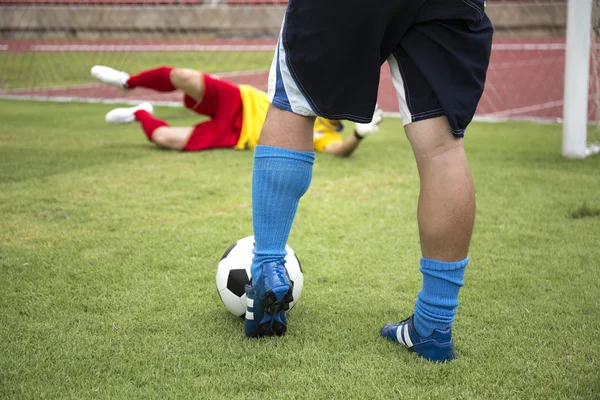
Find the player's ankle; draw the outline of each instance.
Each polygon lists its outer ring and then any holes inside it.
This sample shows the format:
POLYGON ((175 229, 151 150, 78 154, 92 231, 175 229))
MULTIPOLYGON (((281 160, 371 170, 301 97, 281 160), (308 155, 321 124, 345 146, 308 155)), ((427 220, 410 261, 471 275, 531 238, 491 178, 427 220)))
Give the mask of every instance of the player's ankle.
POLYGON ((424 338, 431 336, 435 330, 441 331, 445 331, 452 328, 452 322, 440 322, 425 318, 415 309, 413 320, 413 325, 414 329, 418 335, 424 338))

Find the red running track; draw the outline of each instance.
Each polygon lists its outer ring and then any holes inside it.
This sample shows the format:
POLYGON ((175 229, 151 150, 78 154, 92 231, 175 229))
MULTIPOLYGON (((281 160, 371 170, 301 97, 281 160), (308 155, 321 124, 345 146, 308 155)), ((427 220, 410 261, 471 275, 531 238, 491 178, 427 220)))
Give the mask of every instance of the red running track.
MULTIPOLYGON (((562 117, 565 51, 564 40, 559 39, 540 39, 498 40, 494 43, 485 91, 477 109, 477 116, 484 118, 514 119, 558 120, 562 117)), ((0 54, 8 52, 81 52, 150 51, 154 52, 183 51, 270 51, 276 43, 271 39, 237 40, 219 40, 189 41, 176 40, 127 42, 122 40, 102 41, 48 41, 22 40, 16 41, 0 40, 0 54)), ((99 85, 81 86, 27 90, 0 91, 0 97, 38 97, 84 99, 100 99, 112 101, 181 101, 181 94, 162 94, 140 89, 127 93, 99 85)), ((378 102, 386 112, 398 112, 398 104, 388 67, 383 65, 378 102)), ((245 83, 266 90, 268 70, 255 72, 226 73, 221 75, 235 84, 245 83)), ((594 101, 599 72, 591 73, 588 115, 590 120, 597 120, 597 109, 594 101)), ((593 50, 600 54, 600 46, 595 45, 593 50)))

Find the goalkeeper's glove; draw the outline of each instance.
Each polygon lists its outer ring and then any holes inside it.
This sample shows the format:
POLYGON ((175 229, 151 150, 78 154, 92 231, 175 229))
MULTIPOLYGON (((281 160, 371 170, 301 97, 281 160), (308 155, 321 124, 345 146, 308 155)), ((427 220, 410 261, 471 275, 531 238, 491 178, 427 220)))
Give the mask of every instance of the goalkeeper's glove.
POLYGON ((377 104, 372 118, 372 121, 369 123, 355 123, 355 129, 354 134, 357 139, 360 140, 367 136, 373 135, 379 131, 379 125, 383 120, 383 113, 380 107, 377 104))

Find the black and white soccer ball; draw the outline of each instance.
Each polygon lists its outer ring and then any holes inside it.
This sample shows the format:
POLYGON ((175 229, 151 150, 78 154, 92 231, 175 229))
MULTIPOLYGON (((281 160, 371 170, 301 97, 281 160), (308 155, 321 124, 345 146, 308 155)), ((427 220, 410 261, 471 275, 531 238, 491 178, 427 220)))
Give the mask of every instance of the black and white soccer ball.
MULTIPOLYGON (((220 297, 226 308, 233 314, 239 317, 244 316, 246 311, 246 302, 245 285, 250 283, 250 279, 251 275, 250 271, 253 255, 252 251, 255 244, 253 236, 249 236, 239 240, 228 248, 223 255, 217 267, 216 280, 217 289, 220 297)), ((294 306, 300 297, 303 286, 303 275, 300 261, 291 247, 286 246, 287 253, 285 266, 293 284, 293 300, 290 304, 290 311, 294 306)))

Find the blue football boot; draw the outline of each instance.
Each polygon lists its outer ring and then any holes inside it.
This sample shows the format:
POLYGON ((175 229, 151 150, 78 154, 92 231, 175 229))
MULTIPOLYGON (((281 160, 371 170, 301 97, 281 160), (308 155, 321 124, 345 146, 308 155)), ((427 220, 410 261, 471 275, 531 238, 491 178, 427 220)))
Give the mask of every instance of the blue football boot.
POLYGON ((283 262, 279 261, 262 264, 261 274, 253 286, 246 285, 245 289, 247 297, 247 309, 245 317, 245 333, 247 337, 259 337, 273 335, 284 335, 287 329, 287 318, 286 313, 289 309, 289 305, 293 300, 293 285, 283 262))
POLYGON ((387 324, 380 330, 383 337, 403 345, 412 351, 428 360, 438 362, 447 362, 455 359, 451 328, 444 330, 435 329, 429 337, 422 337, 415 331, 413 320, 413 314, 410 317, 396 324, 387 324))

